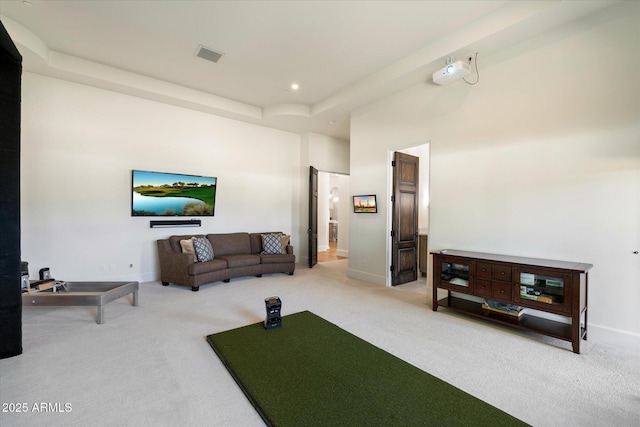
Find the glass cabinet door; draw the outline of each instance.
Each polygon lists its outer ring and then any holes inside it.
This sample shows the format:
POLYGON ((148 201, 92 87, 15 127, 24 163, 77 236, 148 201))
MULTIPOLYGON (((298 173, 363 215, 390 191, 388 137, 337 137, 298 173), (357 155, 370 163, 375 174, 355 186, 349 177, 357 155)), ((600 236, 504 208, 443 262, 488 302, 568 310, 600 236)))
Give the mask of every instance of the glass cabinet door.
POLYGON ((462 259, 450 258, 446 257, 441 259, 441 261, 438 266, 440 271, 440 279, 441 285, 450 289, 457 290, 459 289, 462 292, 473 292, 473 282, 474 262, 462 259))
POLYGON ((550 308, 564 312, 569 312, 571 307, 570 301, 571 293, 571 275, 560 273, 553 270, 539 269, 527 269, 517 268, 515 280, 517 281, 514 296, 515 301, 534 307, 539 306, 546 309, 550 308))

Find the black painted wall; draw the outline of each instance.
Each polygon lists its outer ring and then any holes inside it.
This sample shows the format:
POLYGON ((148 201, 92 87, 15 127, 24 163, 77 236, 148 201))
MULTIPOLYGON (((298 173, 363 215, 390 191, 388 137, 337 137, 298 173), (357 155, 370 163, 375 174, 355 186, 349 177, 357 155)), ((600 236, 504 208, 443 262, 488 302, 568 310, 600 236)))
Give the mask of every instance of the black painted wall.
POLYGON ((20 273, 20 137, 21 91, 22 58, 1 22, 0 23, 0 359, 22 354, 22 315, 20 273))

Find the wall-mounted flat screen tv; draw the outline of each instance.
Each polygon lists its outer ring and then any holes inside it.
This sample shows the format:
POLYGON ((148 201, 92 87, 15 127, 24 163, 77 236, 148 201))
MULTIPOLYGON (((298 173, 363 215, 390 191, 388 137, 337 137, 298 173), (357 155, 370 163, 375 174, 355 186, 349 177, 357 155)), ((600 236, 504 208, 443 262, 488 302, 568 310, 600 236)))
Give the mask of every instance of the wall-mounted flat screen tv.
POLYGON ((132 216, 213 216, 214 212, 217 183, 217 178, 192 175, 132 170, 132 216))

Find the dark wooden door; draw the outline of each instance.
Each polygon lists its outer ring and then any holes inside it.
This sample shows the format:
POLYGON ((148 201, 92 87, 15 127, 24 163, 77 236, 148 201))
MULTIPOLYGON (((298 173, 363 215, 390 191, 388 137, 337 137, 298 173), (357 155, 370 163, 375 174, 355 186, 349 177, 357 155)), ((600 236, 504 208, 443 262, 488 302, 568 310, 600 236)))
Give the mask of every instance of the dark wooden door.
POLYGON ((21 240, 20 203, 21 95, 22 57, 0 21, 0 174, 0 298, 0 359, 16 356, 22 353, 22 309, 21 284, 21 240))
POLYGON ((395 151, 393 165, 392 228, 392 282, 393 286, 417 280, 418 224, 419 170, 419 158, 395 151))
POLYGON ((308 252, 309 268, 311 268, 318 263, 318 170, 311 166, 310 165, 309 184, 309 216, 308 239, 308 252))

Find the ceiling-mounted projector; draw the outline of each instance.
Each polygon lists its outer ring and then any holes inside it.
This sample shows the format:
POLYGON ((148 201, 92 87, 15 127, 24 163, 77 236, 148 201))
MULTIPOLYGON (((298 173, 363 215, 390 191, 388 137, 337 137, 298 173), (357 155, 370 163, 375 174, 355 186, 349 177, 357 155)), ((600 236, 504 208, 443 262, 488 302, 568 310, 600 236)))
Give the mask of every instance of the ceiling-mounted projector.
POLYGON ((462 61, 457 61, 452 63, 450 62, 443 68, 433 73, 433 79, 434 83, 441 85, 446 85, 463 78, 470 74, 470 69, 469 64, 462 61))

